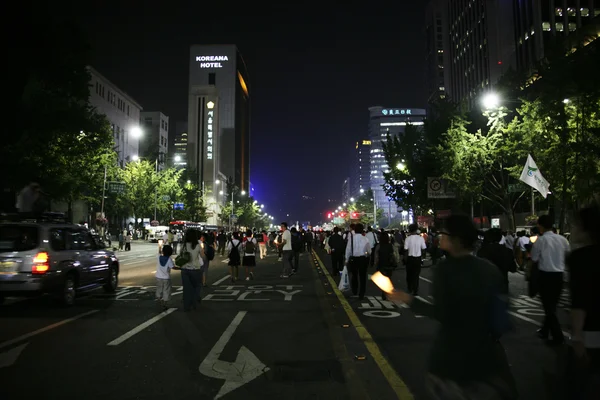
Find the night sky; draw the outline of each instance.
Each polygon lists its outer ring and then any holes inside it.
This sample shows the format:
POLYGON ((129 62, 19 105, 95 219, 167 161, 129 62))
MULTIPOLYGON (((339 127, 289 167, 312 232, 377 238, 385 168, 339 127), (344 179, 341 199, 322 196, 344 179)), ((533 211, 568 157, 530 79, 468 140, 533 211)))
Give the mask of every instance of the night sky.
POLYGON ((359 7, 337 11, 311 7, 306 3, 296 3, 304 9, 236 8, 231 3, 228 11, 208 6, 209 2, 189 2, 184 6, 169 5, 184 2, 144 1, 96 1, 86 10, 76 10, 77 18, 87 32, 94 54, 93 66, 141 104, 146 111, 161 111, 170 117, 171 123, 187 119, 187 101, 189 50, 190 44, 237 44, 249 69, 251 106, 251 180, 256 189, 256 199, 266 204, 266 210, 280 220, 317 222, 328 209, 338 207, 343 179, 350 174, 355 142, 368 136, 368 107, 375 106, 424 108, 425 104, 425 45, 424 26, 426 1, 402 0, 393 2, 356 3, 359 7), (303 200, 304 195, 315 200, 303 200))

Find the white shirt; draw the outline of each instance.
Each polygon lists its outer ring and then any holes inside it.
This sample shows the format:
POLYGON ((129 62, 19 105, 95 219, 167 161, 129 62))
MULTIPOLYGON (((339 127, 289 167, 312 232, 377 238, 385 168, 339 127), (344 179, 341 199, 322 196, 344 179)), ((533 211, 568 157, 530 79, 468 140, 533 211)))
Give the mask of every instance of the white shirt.
POLYGON ((565 237, 556 234, 551 231, 549 231, 538 237, 532 248, 531 255, 531 259, 535 262, 539 262, 538 267, 540 271, 551 272, 564 272, 565 268, 565 257, 569 249, 569 243, 565 237))
POLYGON ((501 242, 500 244, 504 244, 508 249, 513 250, 514 246, 515 239, 512 235, 508 235, 505 237, 503 237, 504 243, 501 242))
POLYGON ((526 250, 525 246, 530 243, 530 241, 529 237, 523 236, 518 238, 518 245, 521 251, 525 252, 526 250))
POLYGON ((256 249, 257 244, 257 240, 254 238, 250 238, 245 242, 243 243, 244 253, 245 256, 255 256, 255 253, 249 253, 245 251, 247 243, 250 241, 254 243, 256 249))
POLYGON ((422 257, 422 250, 425 250, 427 247, 425 241, 423 237, 417 234, 412 234, 407 237, 404 244, 404 249, 408 251, 408 257, 422 257))
POLYGON ((159 279, 170 279, 170 270, 175 266, 173 260, 169 257, 165 265, 163 266, 160 261, 160 256, 157 262, 157 267, 155 277, 159 279))
POLYGON ((346 250, 345 255, 346 261, 351 257, 359 257, 370 256, 372 248, 369 241, 367 237, 366 237, 361 234, 351 234, 348 239, 348 243, 346 246, 346 250), (349 241, 352 240, 352 242, 349 241))
POLYGON ((187 269, 200 269, 204 265, 203 260, 200 255, 202 247, 198 244, 193 249, 191 243, 185 243, 186 251, 190 253, 190 262, 184 265, 182 268, 187 269))
POLYGON ((366 236, 369 241, 371 248, 374 248, 378 242, 376 234, 373 230, 372 232, 367 232, 366 236))
POLYGON ((292 249, 292 240, 291 233, 287 228, 282 234, 282 242, 284 241, 286 242, 283 247, 282 250, 285 251, 291 251, 292 249))
MULTIPOLYGON (((232 239, 232 240, 227 242, 226 249, 227 253, 229 254, 233 247, 236 247, 240 241, 241 240, 236 239, 232 239)), ((243 246, 238 246, 237 248, 241 255, 242 247, 243 246)))

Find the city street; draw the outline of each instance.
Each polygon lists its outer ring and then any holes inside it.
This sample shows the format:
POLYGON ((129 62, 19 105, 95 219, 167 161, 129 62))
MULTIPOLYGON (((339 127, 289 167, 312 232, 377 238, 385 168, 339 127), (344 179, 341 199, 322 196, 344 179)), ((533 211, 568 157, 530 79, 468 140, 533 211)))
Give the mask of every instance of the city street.
POLYGON ((153 299, 156 244, 134 242, 130 252, 117 252, 121 260, 121 285, 116 295, 106 295, 101 290, 80 296, 72 308, 59 307, 48 297, 24 300, 9 299, 0 309, 0 364, 2 380, 2 400, 38 398, 133 399, 293 398, 298 399, 394 399, 403 387, 391 387, 389 382, 395 382, 390 367, 380 369, 381 360, 372 359, 363 339, 349 322, 344 311, 328 286, 323 284, 312 259, 308 254, 302 255, 299 273, 287 280, 279 278, 281 264, 273 254, 258 262, 255 280, 230 283, 224 258, 217 256, 211 263, 208 285, 198 310, 188 313, 182 312, 180 300, 182 294, 179 272, 172 272, 173 296, 169 309, 163 312, 153 299))
MULTIPOLYGON (((433 299, 430 294, 431 288, 432 268, 422 268, 419 293, 410 306, 381 300, 381 293, 372 282, 368 282, 365 300, 361 301, 354 297, 345 296, 352 312, 360 319, 360 323, 368 332, 417 399, 427 399, 425 392, 425 379, 429 351, 438 325, 433 318, 433 299)), ((564 399, 563 391, 564 362, 566 355, 565 348, 555 348, 546 346, 535 334, 543 319, 543 311, 539 298, 533 300, 527 296, 527 285, 522 274, 510 274, 511 312, 515 330, 501 339, 507 353, 518 387, 520 398, 529 400, 564 399)), ((561 321, 564 331, 568 331, 568 298, 565 292, 560 302, 558 315, 561 321)), ((406 289, 404 269, 400 267, 394 273, 392 280, 397 288, 406 289)), ((318 250, 315 260, 318 265, 325 265, 330 272, 330 258, 325 252, 318 250)), ((324 277, 324 282, 330 281, 324 277)))

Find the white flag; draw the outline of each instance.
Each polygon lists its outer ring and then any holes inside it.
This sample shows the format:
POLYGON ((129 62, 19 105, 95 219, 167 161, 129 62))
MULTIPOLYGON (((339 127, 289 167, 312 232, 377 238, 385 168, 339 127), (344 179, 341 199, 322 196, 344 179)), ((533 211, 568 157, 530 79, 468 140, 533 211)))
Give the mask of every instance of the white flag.
POLYGON ((536 164, 531 155, 528 155, 527 161, 524 167, 521 175, 520 180, 537 190, 545 199, 549 191, 549 183, 545 180, 536 164))

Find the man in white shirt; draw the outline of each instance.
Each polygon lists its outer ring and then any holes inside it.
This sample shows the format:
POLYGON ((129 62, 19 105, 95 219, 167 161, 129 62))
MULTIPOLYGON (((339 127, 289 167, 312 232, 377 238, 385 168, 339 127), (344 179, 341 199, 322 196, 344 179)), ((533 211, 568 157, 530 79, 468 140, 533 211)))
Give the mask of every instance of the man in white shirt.
POLYGON ((545 314, 544 322, 541 329, 538 330, 539 337, 543 339, 548 339, 548 335, 552 336, 551 344, 561 344, 565 341, 560 324, 556 315, 556 309, 563 287, 563 275, 565 268, 565 258, 569 250, 569 244, 566 238, 560 235, 555 234, 552 230, 553 223, 550 215, 542 215, 538 220, 538 227, 540 234, 533 245, 531 252, 531 258, 533 262, 537 262, 539 271, 538 278, 539 290, 545 314))
POLYGON ((369 240, 363 235, 364 231, 363 224, 357 223, 354 227, 354 232, 350 232, 348 235, 348 242, 346 246, 345 257, 345 263, 348 267, 348 271, 351 275, 351 289, 353 294, 358 295, 361 300, 364 298, 366 288, 367 272, 371 250, 371 246, 369 240))
POLYGON ((282 247, 282 253, 283 269, 280 278, 289 278, 292 272, 293 267, 292 262, 294 255, 292 247, 292 242, 291 233, 286 222, 281 222, 281 228, 282 234, 281 241, 278 245, 282 247))
POLYGON ((409 236, 405 239, 404 248, 407 253, 406 271, 407 291, 414 296, 418 296, 419 283, 422 258, 422 251, 427 248, 424 238, 418 233, 418 224, 413 224, 409 226, 409 236))

